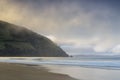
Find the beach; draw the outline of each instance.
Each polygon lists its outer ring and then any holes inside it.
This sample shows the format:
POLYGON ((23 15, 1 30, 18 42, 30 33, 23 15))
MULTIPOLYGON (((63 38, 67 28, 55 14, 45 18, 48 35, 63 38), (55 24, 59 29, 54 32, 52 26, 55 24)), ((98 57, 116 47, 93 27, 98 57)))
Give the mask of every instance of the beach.
POLYGON ((57 65, 46 65, 42 66, 48 69, 49 71, 50 69, 50 72, 58 73, 62 74, 66 74, 73 78, 80 80, 120 80, 120 70, 118 69, 105 68, 101 68, 97 67, 99 68, 95 67, 88 67, 82 66, 84 67, 80 66, 71 66, 57 65))
POLYGON ((120 80, 120 75, 119 77, 120 71, 120 60, 113 60, 115 59, 108 60, 104 60, 88 59, 64 58, 45 58, 47 57, 40 58, 30 57, 20 58, 16 58, 2 57, 4 58, 0 58, 0 80, 120 80))
POLYGON ((39 66, 39 69, 34 67, 31 66, 33 65, 24 65, 20 64, 8 63, 0 63, 0 80, 77 80, 67 75, 56 73, 48 72, 48 70, 44 68, 39 66))

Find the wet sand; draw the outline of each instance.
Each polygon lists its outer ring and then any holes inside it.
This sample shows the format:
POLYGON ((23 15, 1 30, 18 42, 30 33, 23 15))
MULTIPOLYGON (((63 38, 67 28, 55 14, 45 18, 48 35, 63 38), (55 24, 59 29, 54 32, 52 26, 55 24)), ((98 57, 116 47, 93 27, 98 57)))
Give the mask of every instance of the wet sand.
POLYGON ((41 65, 44 67, 51 71, 51 72, 63 74, 66 74, 70 76, 79 80, 120 80, 120 70, 111 69, 107 68, 109 69, 103 68, 104 69, 100 68, 96 68, 92 67, 94 68, 90 67, 92 68, 88 67, 84 67, 76 66, 71 66, 57 65, 41 65))
POLYGON ((54 73, 48 72, 48 70, 42 67, 41 67, 38 69, 33 67, 29 65, 14 64, 8 63, 0 63, 0 80, 77 80, 67 75, 56 73, 54 73))

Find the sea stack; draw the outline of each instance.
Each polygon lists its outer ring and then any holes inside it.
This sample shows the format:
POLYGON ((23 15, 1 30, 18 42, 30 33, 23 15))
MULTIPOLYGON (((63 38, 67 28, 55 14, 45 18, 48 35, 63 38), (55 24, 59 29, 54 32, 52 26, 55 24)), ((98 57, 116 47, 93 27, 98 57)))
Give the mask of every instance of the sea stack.
POLYGON ((67 57, 68 55, 58 46, 53 42, 47 38, 30 30, 23 27, 18 26, 7 22, 1 21, 0 22, 0 54, 1 58, 2 56, 21 57, 67 57))

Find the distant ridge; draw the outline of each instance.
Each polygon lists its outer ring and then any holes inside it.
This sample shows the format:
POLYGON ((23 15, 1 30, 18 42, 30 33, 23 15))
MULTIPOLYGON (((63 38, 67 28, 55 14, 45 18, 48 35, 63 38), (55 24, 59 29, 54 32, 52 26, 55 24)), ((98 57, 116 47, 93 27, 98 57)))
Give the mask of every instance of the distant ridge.
POLYGON ((68 56, 63 50, 50 40, 47 38, 41 35, 34 32, 23 27, 18 26, 7 22, 1 21, 0 22, 0 56, 11 56, 26 57, 30 57, 28 56, 33 57, 66 57, 68 56))

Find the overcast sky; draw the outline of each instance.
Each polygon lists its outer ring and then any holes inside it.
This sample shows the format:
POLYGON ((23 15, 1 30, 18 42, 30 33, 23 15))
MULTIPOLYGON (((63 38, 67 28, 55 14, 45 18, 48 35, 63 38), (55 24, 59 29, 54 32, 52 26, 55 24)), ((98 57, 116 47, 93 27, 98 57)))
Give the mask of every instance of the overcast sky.
POLYGON ((0 20, 2 20, 13 23, 15 24, 24 26, 38 33, 46 36, 55 42, 63 48, 67 53, 71 55, 80 54, 120 54, 120 35, 119 37, 120 31, 120 0, 0 0, 0 20))

